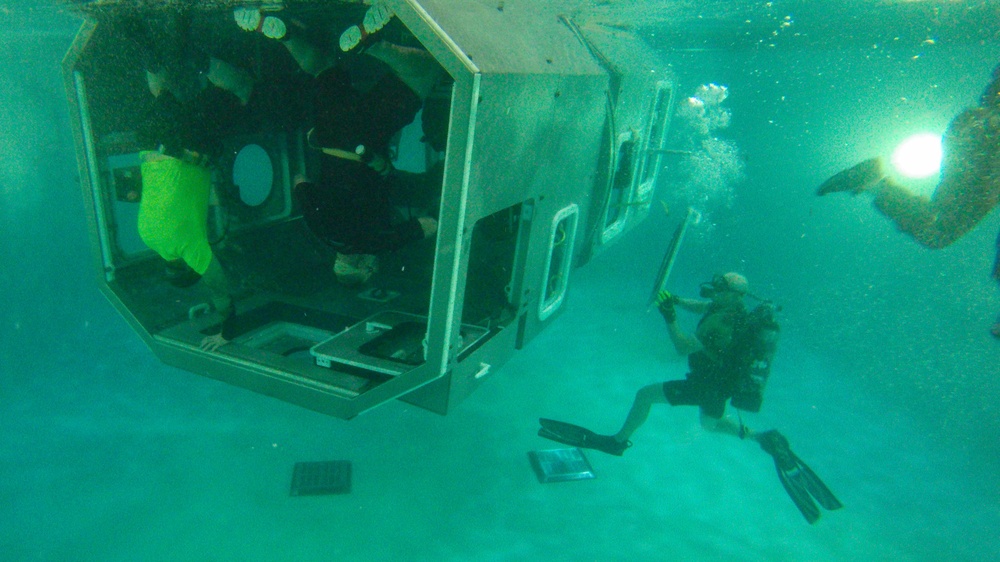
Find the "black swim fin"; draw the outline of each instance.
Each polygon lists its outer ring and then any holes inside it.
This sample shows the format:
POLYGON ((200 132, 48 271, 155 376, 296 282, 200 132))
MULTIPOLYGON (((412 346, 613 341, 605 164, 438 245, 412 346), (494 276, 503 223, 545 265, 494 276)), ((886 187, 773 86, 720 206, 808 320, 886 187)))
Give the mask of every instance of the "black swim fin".
POLYGON ((886 177, 881 158, 871 158, 838 173, 823 182, 817 190, 817 195, 822 196, 830 193, 841 192, 847 192, 856 195, 872 188, 886 177))
POLYGON ((622 456, 625 450, 630 446, 632 442, 618 442, 613 436, 597 434, 585 428, 564 422, 543 418, 539 418, 541 427, 538 432, 538 436, 565 444, 578 447, 598 450, 611 455, 622 456))
POLYGON ((762 449, 773 457, 779 478, 783 486, 799 510, 810 524, 815 523, 820 518, 820 511, 816 501, 825 509, 834 510, 842 508, 842 504, 812 470, 791 451, 787 439, 776 430, 760 433, 757 439, 762 449))

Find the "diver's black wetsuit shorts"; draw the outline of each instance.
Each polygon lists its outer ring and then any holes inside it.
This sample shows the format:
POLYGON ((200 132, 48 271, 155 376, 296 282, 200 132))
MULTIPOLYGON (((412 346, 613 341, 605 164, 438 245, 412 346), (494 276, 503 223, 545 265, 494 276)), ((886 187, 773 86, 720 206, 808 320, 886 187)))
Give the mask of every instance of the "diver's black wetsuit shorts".
POLYGON ((671 380, 663 383, 663 392, 669 403, 674 406, 685 405, 697 405, 705 415, 717 419, 721 418, 725 412, 726 401, 732 397, 735 391, 735 378, 725 369, 702 352, 697 352, 689 356, 689 364, 691 371, 684 380, 671 380))

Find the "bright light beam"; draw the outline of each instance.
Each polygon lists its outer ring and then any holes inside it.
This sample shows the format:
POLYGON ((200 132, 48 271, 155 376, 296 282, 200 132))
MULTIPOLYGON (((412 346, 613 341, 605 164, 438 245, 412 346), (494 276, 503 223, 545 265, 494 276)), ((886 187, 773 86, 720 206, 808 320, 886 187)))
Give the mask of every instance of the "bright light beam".
POLYGON ((905 177, 917 179, 929 177, 939 171, 942 157, 941 136, 930 133, 920 133, 912 136, 903 141, 892 154, 891 161, 896 170, 905 177))

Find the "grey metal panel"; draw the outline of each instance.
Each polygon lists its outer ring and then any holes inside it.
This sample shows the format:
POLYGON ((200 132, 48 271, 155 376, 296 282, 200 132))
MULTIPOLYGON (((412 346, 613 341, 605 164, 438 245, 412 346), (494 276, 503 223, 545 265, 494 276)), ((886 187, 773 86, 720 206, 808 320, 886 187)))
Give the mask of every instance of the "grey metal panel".
POLYGON ((457 404, 492 378, 511 356, 515 347, 517 332, 514 324, 494 335, 481 347, 453 366, 446 376, 439 380, 403 397, 405 401, 445 414, 453 405, 457 404))
MULTIPOLYGON (((428 363, 440 358, 440 374, 447 372, 453 361, 455 329, 462 314, 471 227, 479 218, 529 199, 546 199, 535 211, 550 216, 571 201, 584 199, 592 187, 608 76, 568 28, 538 2, 506 2, 501 12, 494 3, 434 1, 409 1, 397 8, 398 15, 456 79, 455 85, 430 315, 428 363)), ((547 232, 528 236, 526 265, 514 286, 535 287, 540 283, 545 259, 547 232)), ((487 344, 496 361, 504 360, 514 351, 487 344)))
POLYGON ((571 31, 558 20, 556 11, 544 1, 532 0, 507 0, 503 2, 476 0, 409 0, 409 3, 423 9, 483 73, 519 73, 572 75, 577 74, 602 74, 601 69, 574 37, 571 31))
POLYGON ((81 59, 98 29, 96 22, 85 20, 62 61, 62 68, 65 91, 70 112, 70 124, 73 134, 84 208, 87 215, 87 226, 93 252, 90 254, 94 262, 94 271, 97 275, 98 287, 112 305, 149 346, 153 346, 153 339, 143 325, 116 293, 113 287, 108 282, 109 271, 104 260, 110 259, 102 241, 107 234, 100 231, 99 208, 97 201, 102 197, 100 186, 93 183, 91 169, 97 169, 98 163, 92 160, 92 151, 87 149, 92 139, 86 138, 85 133, 89 128, 83 123, 87 116, 82 109, 87 100, 80 99, 79 95, 86 90, 78 86, 83 78, 77 69, 81 59))
POLYGON ((228 346, 216 352, 205 352, 198 349, 205 323, 189 322, 164 330, 147 341, 159 358, 168 364, 257 392, 338 417, 348 419, 398 397, 439 378, 441 374, 436 365, 426 364, 415 367, 403 376, 396 377, 371 388, 352 390, 349 386, 330 380, 329 371, 321 367, 298 364, 288 358, 275 356, 267 351, 244 345, 228 346))
POLYGON ((478 67, 448 33, 440 27, 440 23, 427 9, 426 2, 421 2, 414 0, 389 0, 389 4, 393 9, 396 15, 404 24, 455 80, 468 80, 480 71, 478 67))
POLYGON ((209 359, 196 348, 169 340, 157 338, 156 344, 150 346, 158 358, 166 364, 285 401, 322 413, 349 420, 360 412, 349 396, 339 389, 329 386, 325 387, 307 379, 296 377, 284 371, 216 356, 209 359))
POLYGON ((470 188, 469 215, 479 218, 527 199, 542 196, 554 198, 554 205, 564 204, 589 192, 595 170, 603 120, 607 80, 605 76, 505 75, 487 75, 482 78, 470 188))
MULTIPOLYGON (((458 68, 448 149, 448 172, 459 169, 452 161, 464 156, 465 179, 460 186, 446 175, 431 312, 430 341, 448 343, 452 338, 450 330, 461 316, 471 227, 476 220, 520 202, 534 200, 532 229, 526 238, 519 275, 512 284, 523 292, 514 299, 524 309, 535 311, 548 254, 551 218, 568 204, 577 203, 586 217, 590 205, 603 203, 591 201, 604 122, 608 76, 581 41, 557 16, 558 11, 538 2, 504 2, 502 12, 494 2, 450 2, 446 0, 407 2, 434 22, 437 35, 445 34, 449 49, 460 48, 463 65, 441 61, 449 70, 458 68), (473 83, 468 83, 462 72, 474 69, 473 83), (472 99, 465 98, 464 90, 474 90, 472 99), (448 317, 443 325, 433 320, 448 317), (467 115, 460 107, 469 107, 467 115)), ((526 321, 527 339, 542 329, 543 324, 532 311, 526 321)), ((505 360, 514 349, 489 348, 493 361, 505 360)), ((440 37, 427 37, 418 30, 414 31, 431 50, 440 37)), ((441 373, 446 372, 451 359, 445 358, 441 373)), ((593 228, 581 221, 578 229, 593 228)), ((408 24, 405 12, 399 15, 408 24)))
POLYGON ((468 194, 470 169, 478 106, 479 75, 475 74, 470 80, 456 80, 452 96, 451 118, 445 164, 433 278, 429 314, 427 363, 435 366, 439 376, 447 371, 449 359, 448 351, 455 343, 461 316, 456 303, 460 302, 468 259, 467 247, 471 239, 471 227, 467 227, 466 205, 468 194))
MULTIPOLYGON (((62 63, 65 93, 70 110, 70 125, 73 133, 79 177, 83 198, 91 244, 95 248, 101 248, 101 234, 99 230, 93 191, 94 187, 91 183, 90 165, 97 165, 88 161, 87 140, 84 136, 83 115, 81 109, 81 101, 78 97, 79 91, 77 86, 76 67, 96 30, 96 22, 84 21, 62 63)), ((104 266, 103 252, 92 252, 95 271, 100 272, 99 284, 103 286, 106 282, 104 266)))
MULTIPOLYGON (((551 227, 554 216, 567 205, 557 205, 555 199, 543 201, 537 208, 533 220, 534 224, 526 245, 527 249, 522 270, 521 299, 527 310, 525 317, 521 345, 527 343, 562 312, 558 308, 550 312, 544 321, 539 316, 539 300, 544 298, 541 289, 550 252, 551 227)), ((578 231, 576 235, 579 240, 582 233, 578 230, 587 227, 580 220, 577 225, 578 231)), ((568 281, 568 291, 572 292, 572 280, 568 281)))
MULTIPOLYGON (((414 364, 403 362, 386 357, 374 357, 362 351, 365 345, 400 324, 408 322, 424 323, 427 319, 420 315, 391 310, 383 310, 339 333, 326 338, 314 345, 310 351, 319 364, 329 365, 334 364, 346 364, 395 376, 401 375, 414 368, 414 364)), ((477 344, 487 333, 487 329, 477 326, 465 325, 463 329, 465 334, 457 353, 477 344)))
MULTIPOLYGON (((472 134, 471 152, 469 156, 467 191, 463 196, 449 197, 447 181, 443 200, 458 204, 442 208, 442 222, 446 214, 464 209, 462 233, 452 246, 439 237, 438 265, 451 258, 456 282, 449 297, 449 311, 432 306, 432 313, 450 313, 452 319, 461 317, 465 286, 459 280, 463 278, 468 258, 466 247, 471 237, 470 224, 497 211, 528 200, 534 200, 532 228, 525 245, 523 264, 513 285, 525 289, 517 300, 530 307, 536 306, 549 252, 549 225, 553 216, 569 204, 576 203, 584 210, 592 203, 588 197, 593 187, 604 119, 606 75, 574 76, 503 74, 484 74, 479 82, 472 134)), ((532 327, 528 333, 538 333, 533 316, 528 322, 532 327)), ((500 361, 501 350, 495 350, 495 361, 500 361)), ((444 290, 435 278, 435 291, 444 290)), ((512 347, 502 353, 511 354, 512 347)), ((449 156, 456 153, 449 148, 449 156)))

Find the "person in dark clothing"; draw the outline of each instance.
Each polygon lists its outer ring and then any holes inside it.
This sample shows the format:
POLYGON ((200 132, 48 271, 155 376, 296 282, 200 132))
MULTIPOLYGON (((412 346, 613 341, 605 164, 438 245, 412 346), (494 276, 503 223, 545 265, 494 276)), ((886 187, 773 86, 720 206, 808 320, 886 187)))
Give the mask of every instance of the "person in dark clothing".
POLYGON ((335 272, 342 283, 351 284, 365 281, 374 270, 369 266, 375 255, 400 248, 411 242, 433 236, 436 232, 436 220, 429 216, 413 217, 401 221, 394 204, 400 201, 399 194, 426 192, 440 176, 410 174, 392 169, 387 155, 390 138, 414 119, 422 104, 421 98, 393 73, 386 74, 367 92, 363 93, 353 86, 349 71, 338 66, 323 71, 317 78, 317 102, 315 126, 309 133, 309 146, 322 151, 319 179, 314 182, 305 181, 297 184, 293 192, 311 231, 337 251, 338 255, 335 272))
MULTIPOLYGON (((347 59, 310 44, 293 21, 285 22, 276 15, 257 14, 272 28, 283 30, 267 36, 281 41, 302 69, 315 77, 314 128, 307 133, 309 146, 321 152, 320 174, 315 181, 302 177, 297 178, 293 193, 309 229, 338 253, 333 270, 342 283, 351 285, 365 282, 377 268, 377 254, 398 249, 413 241, 433 237, 437 230, 437 221, 430 214, 402 219, 396 209, 398 192, 411 193, 429 187, 440 187, 440 178, 435 174, 417 176, 393 170, 387 148, 392 136, 412 121, 443 72, 428 52, 371 39, 365 49, 358 48, 347 59), (391 70, 367 89, 354 81, 350 67, 366 63, 385 63, 391 70)), ((255 25, 255 14, 244 7, 233 14, 243 29, 264 29, 265 24, 255 25)), ((391 12, 379 11, 380 18, 392 18, 391 12)))
POLYGON ((665 292, 660 294, 658 300, 659 309, 666 322, 670 339, 678 353, 687 356, 690 370, 686 378, 647 386, 638 391, 632 407, 621 429, 614 437, 619 443, 627 443, 634 432, 646 421, 651 405, 658 403, 668 403, 672 405, 699 405, 701 425, 709 430, 747 437, 749 429, 724 416, 726 402, 737 393, 747 362, 741 351, 738 330, 747 315, 743 300, 749 289, 747 278, 737 273, 731 272, 717 277, 712 282, 703 285, 702 296, 709 300, 679 298, 665 292), (703 314, 693 335, 685 332, 676 323, 675 305, 690 312, 703 314))
POLYGON ((540 436, 621 456, 629 446, 632 434, 645 423, 652 406, 659 403, 699 406, 701 423, 706 429, 752 439, 754 434, 744 425, 725 417, 726 402, 731 399, 735 405, 754 411, 759 410, 764 385, 776 345, 777 327, 771 315, 773 308, 766 302, 751 313, 746 310, 743 301, 748 292, 748 282, 744 276, 732 272, 715 276, 711 282, 702 285, 702 299, 679 298, 665 291, 658 295, 659 310, 666 322, 670 339, 679 354, 687 356, 690 370, 685 379, 673 380, 645 386, 638 390, 631 408, 620 430, 615 435, 603 435, 563 422, 543 419, 540 436), (687 333, 678 326, 675 307, 703 315, 694 334, 687 333), (754 381, 754 369, 758 369, 760 375, 754 381))

